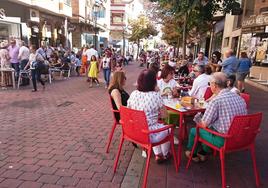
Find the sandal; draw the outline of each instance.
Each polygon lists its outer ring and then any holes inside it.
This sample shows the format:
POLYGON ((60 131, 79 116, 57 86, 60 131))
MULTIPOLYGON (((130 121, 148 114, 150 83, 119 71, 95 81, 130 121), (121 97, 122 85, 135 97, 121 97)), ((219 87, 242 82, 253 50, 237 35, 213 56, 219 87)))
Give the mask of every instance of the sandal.
MULTIPOLYGON (((192 160, 197 163, 200 162, 200 158, 198 156, 194 155, 193 154, 192 160)), ((192 151, 186 151, 185 154, 188 159, 190 158, 191 152, 192 151)))

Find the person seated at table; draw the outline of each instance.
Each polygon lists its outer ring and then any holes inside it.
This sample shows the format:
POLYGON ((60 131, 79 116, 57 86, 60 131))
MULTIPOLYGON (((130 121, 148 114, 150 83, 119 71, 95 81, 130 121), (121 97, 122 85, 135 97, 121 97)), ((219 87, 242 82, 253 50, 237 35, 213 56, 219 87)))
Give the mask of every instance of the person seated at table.
POLYGON ((149 66, 149 70, 151 70, 155 72, 157 75, 160 69, 159 65, 157 64, 159 63, 154 62, 152 63, 150 63, 149 66))
POLYGON ((227 79, 227 85, 231 92, 232 92, 236 93, 240 95, 240 93, 239 89, 235 87, 236 76, 234 75, 229 75, 227 79))
POLYGON ((182 65, 179 67, 178 74, 181 75, 186 75, 186 77, 189 73, 188 62, 187 60, 182 60, 180 64, 182 65))
MULTIPOLYGON (((165 98, 172 97, 177 97, 179 96, 177 88, 177 83, 173 77, 174 77, 175 69, 169 65, 167 63, 162 70, 161 73, 161 79, 157 81, 157 86, 161 95, 161 97, 165 98)), ((168 110, 167 112, 168 114, 166 118, 165 117, 165 122, 168 124, 173 124, 178 125, 179 119, 179 115, 176 113, 172 111, 168 110)), ((174 140, 176 145, 178 142, 178 141, 175 136, 174 140)))
MULTIPOLYGON (((113 75, 110 83, 108 89, 108 91, 111 97, 113 109, 115 110, 119 110, 120 108, 120 106, 127 106, 127 100, 129 99, 129 95, 124 89, 124 88, 126 81, 126 77, 124 72, 122 71, 115 71, 113 75)), ((116 112, 114 114, 117 121, 118 123, 120 119, 120 114, 116 112)))
MULTIPOLYGON (((128 107, 137 110, 144 111, 146 116, 149 130, 153 130, 162 128, 166 125, 158 123, 158 117, 159 113, 164 116, 166 112, 166 110, 163 104, 163 100, 159 92, 156 91, 157 82, 156 79, 156 75, 154 71, 150 70, 143 70, 138 78, 137 85, 137 89, 132 92, 128 101, 127 104, 128 107)), ((170 157, 170 143, 166 142, 158 146, 152 147, 155 155, 155 159, 158 163, 162 162, 170 157)), ((150 134, 150 140, 153 144, 162 140, 168 135, 168 131, 164 131, 154 134, 150 134)))
POLYGON ((193 72, 195 73, 196 78, 193 82, 193 84, 192 88, 189 92, 188 94, 191 96, 196 98, 199 99, 203 98, 206 90, 207 89, 210 77, 211 76, 205 73, 206 67, 203 65, 196 65, 194 68, 193 72))
POLYGON ((157 85, 159 89, 160 93, 162 97, 166 97, 166 98, 170 95, 174 97, 177 97, 178 95, 177 88, 176 90, 177 83, 174 79, 173 76, 174 78, 175 69, 169 65, 168 64, 162 69, 161 74, 161 79, 157 81, 157 85))
MULTIPOLYGON (((238 115, 247 115, 246 105, 245 101, 238 95, 230 91, 227 86, 227 77, 224 73, 220 72, 215 72, 211 77, 210 81, 210 85, 212 92, 216 95, 207 105, 206 110, 203 116, 200 114, 196 115, 194 119, 196 123, 205 128, 208 128, 218 132, 224 134, 228 133, 229 127, 230 129, 231 122, 234 117, 238 115)), ((200 137, 204 139, 210 143, 215 145, 215 146, 219 147, 223 146, 224 142, 224 138, 216 136, 200 128, 200 137)), ((195 151, 193 157, 193 161, 197 162, 206 160, 206 154, 210 151, 208 146, 203 145, 203 149, 199 152, 195 151)), ((190 156, 192 147, 193 147, 195 135, 196 135, 196 128, 192 128, 189 134, 189 138, 187 147, 189 151, 184 152, 189 159, 190 156)))

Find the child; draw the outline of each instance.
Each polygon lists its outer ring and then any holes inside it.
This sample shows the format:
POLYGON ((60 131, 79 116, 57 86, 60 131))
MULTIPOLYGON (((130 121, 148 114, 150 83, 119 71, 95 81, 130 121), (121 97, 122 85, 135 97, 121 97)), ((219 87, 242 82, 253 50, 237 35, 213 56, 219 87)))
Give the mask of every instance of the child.
POLYGON ((230 75, 229 77, 228 75, 227 81, 227 85, 230 90, 230 91, 235 93, 240 94, 240 91, 233 85, 235 85, 236 77, 235 75, 230 75))
POLYGON ((89 85, 90 89, 93 85, 93 81, 95 81, 97 86, 99 86, 98 75, 99 70, 98 67, 98 63, 95 55, 92 55, 90 62, 89 73, 88 71, 88 76, 90 79, 90 87, 89 85))
POLYGON ((77 76, 80 76, 80 71, 82 63, 80 59, 79 60, 79 55, 77 54, 73 61, 73 62, 75 66, 75 71, 76 69, 77 76))

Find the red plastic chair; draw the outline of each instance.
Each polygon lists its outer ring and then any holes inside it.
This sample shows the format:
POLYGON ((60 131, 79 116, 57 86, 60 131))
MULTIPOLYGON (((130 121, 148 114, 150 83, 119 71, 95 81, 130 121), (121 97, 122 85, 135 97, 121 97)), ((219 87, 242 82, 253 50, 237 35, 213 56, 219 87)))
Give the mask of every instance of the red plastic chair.
POLYGON ((113 124, 112 129, 110 133, 106 149, 106 153, 110 152, 109 151, 109 148, 113 137, 114 131, 117 125, 119 125, 119 123, 116 118, 115 115, 115 113, 119 113, 119 110, 114 110, 113 107, 112 102, 112 98, 113 97, 109 96, 111 105, 111 110, 113 114, 114 123, 113 124))
POLYGON ((250 95, 245 93, 240 93, 240 96, 245 100, 247 109, 249 109, 250 97, 250 95))
POLYGON ((199 142, 203 143, 220 153, 221 166, 222 184, 222 188, 226 188, 225 167, 225 153, 249 149, 250 150, 253 163, 256 184, 258 188, 260 185, 260 181, 259 174, 257 169, 255 151, 255 140, 256 136, 260 131, 260 126, 262 119, 262 113, 257 113, 255 114, 238 116, 234 117, 233 121, 227 134, 223 134, 213 131, 210 129, 197 126, 197 132, 194 145, 192 149, 191 155, 186 167, 188 169, 195 149, 198 143, 199 142), (220 148, 217 147, 207 141, 199 136, 199 129, 203 129, 217 136, 225 138, 224 146, 220 148))
POLYGON ((213 93, 210 87, 207 87, 207 88, 204 95, 204 99, 206 100, 210 98, 213 94, 213 93))
POLYGON ((144 175, 143 188, 147 187, 146 186, 149 165, 151 156, 152 148, 168 141, 170 141, 171 145, 172 153, 174 160, 176 171, 177 173, 178 169, 177 162, 175 151, 174 142, 173 134, 174 135, 173 125, 168 125, 163 128, 151 131, 148 130, 148 126, 145 114, 143 111, 134 110, 126 107, 121 106, 120 111, 120 118, 121 118, 120 122, 122 126, 123 132, 121 136, 121 138, 119 148, 114 165, 114 172, 116 172, 116 170, 120 154, 124 140, 127 140, 135 143, 147 150, 147 159, 145 171, 144 175), (161 141, 157 143, 151 143, 150 140, 149 135, 153 133, 158 133, 167 130, 171 130, 169 135, 166 138, 161 141))

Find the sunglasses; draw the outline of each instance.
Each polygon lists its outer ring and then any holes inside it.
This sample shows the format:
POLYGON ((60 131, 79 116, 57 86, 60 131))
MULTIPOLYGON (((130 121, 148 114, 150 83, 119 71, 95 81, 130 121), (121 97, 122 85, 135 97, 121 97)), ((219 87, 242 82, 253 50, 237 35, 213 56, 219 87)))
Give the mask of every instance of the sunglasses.
POLYGON ((212 83, 216 83, 214 82, 208 82, 208 86, 211 86, 212 83))

